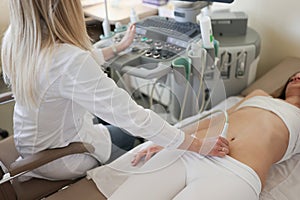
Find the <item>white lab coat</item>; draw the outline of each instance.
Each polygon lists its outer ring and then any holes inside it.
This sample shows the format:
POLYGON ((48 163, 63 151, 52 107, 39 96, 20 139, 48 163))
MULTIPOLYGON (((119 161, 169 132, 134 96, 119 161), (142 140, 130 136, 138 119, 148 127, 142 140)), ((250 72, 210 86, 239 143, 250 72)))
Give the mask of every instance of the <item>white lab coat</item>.
MULTIPOLYGON (((145 109, 135 103, 131 98, 126 91, 117 87, 114 81, 108 77, 102 70, 100 65, 104 63, 104 59, 101 50, 96 49, 91 53, 80 49, 74 46, 66 44, 60 44, 55 47, 53 55, 48 67, 45 60, 40 59, 41 70, 39 78, 40 86, 38 94, 38 106, 35 110, 30 110, 20 105, 16 102, 14 113, 14 138, 17 149, 23 157, 45 149, 67 146, 72 141, 82 141, 90 143, 95 147, 95 151, 92 155, 100 162, 103 163, 109 159, 111 148, 111 140, 108 130, 102 125, 93 126, 91 118, 87 113, 92 113, 109 123, 124 129, 134 135, 143 137, 168 148, 176 148, 183 142, 184 138, 183 132, 167 123, 156 114, 150 110, 145 109)), ((52 177, 55 179, 60 177, 52 177)), ((46 172, 40 172, 46 174, 46 172)))

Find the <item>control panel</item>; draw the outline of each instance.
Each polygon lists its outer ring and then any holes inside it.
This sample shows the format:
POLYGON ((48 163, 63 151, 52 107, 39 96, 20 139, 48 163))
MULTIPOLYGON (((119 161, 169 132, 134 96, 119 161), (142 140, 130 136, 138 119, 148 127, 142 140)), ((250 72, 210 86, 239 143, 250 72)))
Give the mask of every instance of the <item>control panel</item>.
MULTIPOLYGON (((146 58, 151 62, 162 62, 166 60, 173 59, 177 56, 183 54, 185 50, 188 46, 191 40, 196 38, 200 38, 200 29, 198 25, 190 22, 182 23, 176 22, 174 19, 154 16, 141 21, 136 23, 136 35, 133 42, 132 47, 133 51, 138 50, 144 50, 144 54, 140 55, 146 58)), ((116 44, 121 41, 125 33, 116 34, 113 39, 116 44)))

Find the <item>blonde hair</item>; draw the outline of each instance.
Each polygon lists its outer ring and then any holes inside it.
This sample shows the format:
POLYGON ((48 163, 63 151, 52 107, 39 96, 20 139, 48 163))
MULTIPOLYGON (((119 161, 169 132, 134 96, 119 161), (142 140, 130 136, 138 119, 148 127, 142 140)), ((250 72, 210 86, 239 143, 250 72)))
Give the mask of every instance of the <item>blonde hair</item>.
POLYGON ((91 51, 92 45, 86 30, 83 12, 80 0, 10 0, 9 4, 10 10, 10 25, 4 36, 1 54, 4 78, 5 82, 10 85, 15 97, 16 101, 22 105, 33 108, 37 106, 38 74, 42 66, 38 66, 38 59, 45 56, 43 59, 49 59, 49 53, 56 43, 66 43, 74 45, 85 50, 91 51), (44 56, 44 52, 48 52, 44 56))

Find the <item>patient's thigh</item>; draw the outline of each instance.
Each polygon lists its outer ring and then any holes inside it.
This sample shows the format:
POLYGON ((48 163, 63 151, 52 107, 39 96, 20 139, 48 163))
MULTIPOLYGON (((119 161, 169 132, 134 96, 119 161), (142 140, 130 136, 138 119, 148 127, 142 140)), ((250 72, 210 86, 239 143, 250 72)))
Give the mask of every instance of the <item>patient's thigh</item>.
POLYGON ((154 156, 155 159, 148 161, 140 174, 135 174, 131 176, 118 188, 108 200, 118 200, 122 199, 139 200, 141 199, 146 200, 170 200, 174 198, 185 186, 186 182, 186 176, 185 167, 181 159, 179 158, 168 164, 163 167, 158 167, 160 160, 166 158, 168 155, 168 153, 160 153, 154 156))
POLYGON ((259 200, 253 189, 243 180, 239 177, 235 175, 231 176, 224 174, 224 176, 217 174, 213 174, 206 179, 198 179, 192 182, 185 187, 173 200, 221 200, 219 199, 226 200, 259 200))

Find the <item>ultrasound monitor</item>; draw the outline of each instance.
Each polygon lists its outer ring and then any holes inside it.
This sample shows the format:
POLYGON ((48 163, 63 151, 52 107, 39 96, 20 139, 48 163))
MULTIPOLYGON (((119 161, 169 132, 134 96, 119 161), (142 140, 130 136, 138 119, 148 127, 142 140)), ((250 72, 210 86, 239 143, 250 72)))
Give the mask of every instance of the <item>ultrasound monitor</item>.
POLYGON ((197 15, 200 14, 202 8, 209 6, 210 4, 214 2, 225 3, 231 3, 235 0, 173 0, 175 9, 174 10, 174 16, 176 21, 179 22, 191 22, 195 23, 197 22, 196 19, 197 15))

